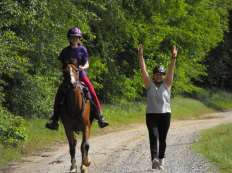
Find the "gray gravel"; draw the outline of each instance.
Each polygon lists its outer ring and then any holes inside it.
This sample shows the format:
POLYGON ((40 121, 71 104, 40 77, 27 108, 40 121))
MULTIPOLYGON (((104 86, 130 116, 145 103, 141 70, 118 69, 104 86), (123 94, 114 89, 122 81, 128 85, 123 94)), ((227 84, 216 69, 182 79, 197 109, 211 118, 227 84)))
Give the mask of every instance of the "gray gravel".
MULTIPOLYGON (((220 113, 212 115, 214 118, 202 120, 179 121, 171 124, 167 142, 167 146, 165 168, 163 171, 151 169, 151 165, 149 149, 148 134, 145 125, 139 125, 129 130, 125 130, 108 134, 101 136, 95 137, 90 140, 90 156, 92 160, 92 163, 89 170, 90 173, 151 173, 149 172, 157 173, 161 172, 168 173, 216 173, 218 172, 217 168, 209 163, 201 155, 194 153, 191 149, 191 144, 196 142, 199 132, 202 129, 209 128, 222 123, 232 122, 232 112, 228 112, 224 113, 220 113)), ((58 147, 56 151, 47 152, 38 154, 37 155, 25 158, 21 162, 12 164, 12 165, 4 170, 0 170, 0 173, 64 173, 69 172, 70 160, 68 150, 68 145, 58 147)), ((77 154, 78 168, 80 165, 80 151, 77 149, 77 154)))

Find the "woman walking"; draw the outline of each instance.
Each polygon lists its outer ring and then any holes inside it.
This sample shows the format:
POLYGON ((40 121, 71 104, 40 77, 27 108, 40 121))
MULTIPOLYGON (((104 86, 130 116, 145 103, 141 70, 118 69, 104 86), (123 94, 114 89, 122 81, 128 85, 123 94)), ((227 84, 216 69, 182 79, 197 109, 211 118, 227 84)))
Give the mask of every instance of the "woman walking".
POLYGON ((164 162, 166 146, 166 139, 168 131, 170 126, 171 114, 170 98, 171 94, 171 87, 173 82, 173 78, 175 66, 177 55, 177 49, 174 45, 171 51, 171 60, 166 74, 164 67, 160 66, 154 66, 152 77, 150 78, 146 68, 145 62, 143 56, 144 49, 143 45, 139 45, 138 50, 138 56, 143 80, 147 93, 147 99, 146 120, 146 124, 148 129, 150 145, 151 158, 152 162, 152 168, 155 169, 155 168, 164 169, 164 162), (159 141, 159 148, 157 145, 157 141, 159 141))

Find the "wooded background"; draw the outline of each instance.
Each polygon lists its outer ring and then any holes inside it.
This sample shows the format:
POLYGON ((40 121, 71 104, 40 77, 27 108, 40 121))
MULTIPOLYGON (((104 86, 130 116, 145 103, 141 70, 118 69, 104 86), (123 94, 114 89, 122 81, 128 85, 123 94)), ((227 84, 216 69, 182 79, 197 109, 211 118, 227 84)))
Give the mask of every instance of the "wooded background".
POLYGON ((99 96, 104 103, 117 103, 123 101, 133 101, 140 100, 144 94, 137 57, 137 45, 142 42, 145 46, 145 58, 147 66, 151 70, 155 64, 162 64, 167 67, 170 58, 170 48, 174 43, 179 48, 179 52, 173 88, 173 95, 185 93, 193 94, 201 87, 209 88, 214 87, 231 90, 232 84, 232 15, 230 11, 232 6, 232 0, 58 0, 0 0, 0 99, 1 111, 15 114, 28 118, 39 118, 48 117, 51 111, 54 97, 57 88, 62 79, 60 64, 57 58, 61 50, 68 45, 66 34, 68 29, 74 26, 78 26, 84 34, 83 44, 87 47, 90 57, 90 67, 88 73, 96 89, 99 96))

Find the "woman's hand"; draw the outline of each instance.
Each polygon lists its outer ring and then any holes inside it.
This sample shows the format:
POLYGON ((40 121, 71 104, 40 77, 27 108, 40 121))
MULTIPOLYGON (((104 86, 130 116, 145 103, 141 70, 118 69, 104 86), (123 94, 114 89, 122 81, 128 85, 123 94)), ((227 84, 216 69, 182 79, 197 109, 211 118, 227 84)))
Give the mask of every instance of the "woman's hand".
POLYGON ((164 82, 169 89, 171 89, 171 88, 173 81, 174 72, 176 60, 178 51, 175 45, 174 45, 171 50, 171 61, 168 68, 166 76, 164 80, 164 82))
POLYGON ((172 59, 176 59, 177 57, 178 50, 175 45, 172 47, 171 53, 172 57, 172 59))
POLYGON ((79 68, 80 71, 83 71, 89 68, 89 62, 87 60, 86 63, 84 65, 80 65, 79 68))

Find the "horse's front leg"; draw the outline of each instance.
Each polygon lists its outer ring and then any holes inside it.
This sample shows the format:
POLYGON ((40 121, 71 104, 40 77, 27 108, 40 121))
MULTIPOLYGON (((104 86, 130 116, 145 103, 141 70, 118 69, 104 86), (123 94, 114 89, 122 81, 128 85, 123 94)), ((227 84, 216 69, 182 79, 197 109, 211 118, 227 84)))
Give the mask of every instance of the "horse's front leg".
POLYGON ((81 146, 82 160, 81 169, 81 173, 87 173, 88 171, 88 167, 90 166, 91 162, 88 155, 89 148, 90 146, 88 141, 89 133, 89 127, 85 127, 85 130, 83 132, 83 137, 81 146))
POLYGON ((77 142, 74 135, 74 132, 70 130, 66 129, 65 128, 66 135, 68 139, 69 145, 69 150, 71 158, 71 162, 70 173, 75 173, 77 170, 76 160, 75 158, 76 148, 76 144, 77 142))
POLYGON ((84 125, 82 141, 81 147, 82 159, 81 172, 87 172, 88 169, 87 168, 91 163, 91 162, 88 155, 89 148, 90 146, 88 141, 90 136, 90 128, 91 124, 89 119, 90 111, 90 105, 88 101, 87 101, 86 105, 85 110, 83 113, 83 125, 84 125))
POLYGON ((88 154, 89 148, 90 146, 88 141, 89 135, 90 134, 89 131, 89 127, 86 127, 86 128, 83 133, 83 137, 81 146, 82 158, 82 165, 84 165, 88 167, 90 164, 90 160, 88 154))

